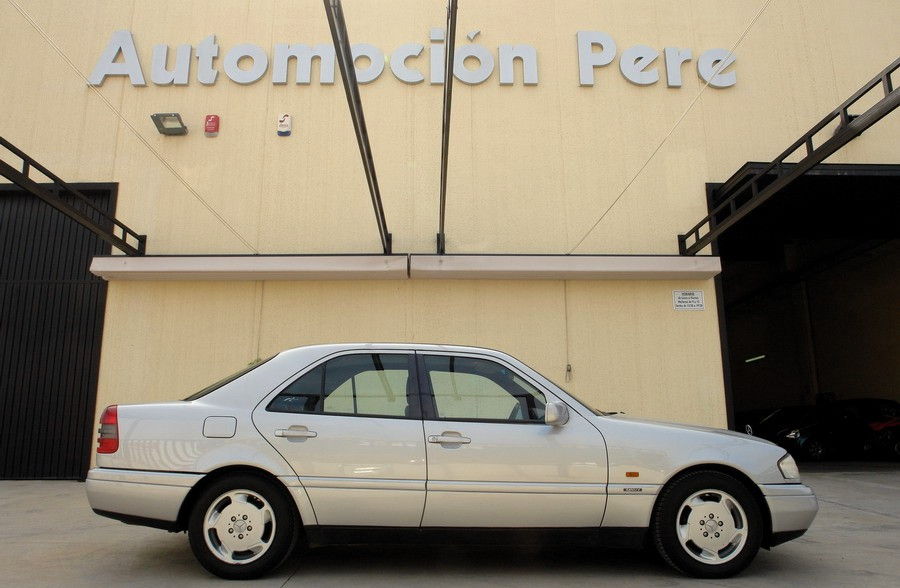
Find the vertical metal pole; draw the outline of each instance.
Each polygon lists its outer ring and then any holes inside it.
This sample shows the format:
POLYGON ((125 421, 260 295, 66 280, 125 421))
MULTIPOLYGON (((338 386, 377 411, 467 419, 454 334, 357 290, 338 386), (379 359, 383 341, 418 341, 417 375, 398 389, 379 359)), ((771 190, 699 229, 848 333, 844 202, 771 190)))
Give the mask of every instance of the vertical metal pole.
POLYGON ((384 213, 360 97, 353 59, 340 0, 323 0, 333 39, 337 61, 341 72, 343 83, 371 196, 384 253, 390 255, 392 246, 391 235, 388 231, 384 213))
POLYGON ((446 197, 447 175, 451 113, 453 71, 455 60, 455 47, 457 0, 449 0, 447 12, 447 24, 445 38, 444 89, 443 100, 442 144, 440 192, 439 230, 437 236, 437 254, 445 254, 445 219, 446 197))

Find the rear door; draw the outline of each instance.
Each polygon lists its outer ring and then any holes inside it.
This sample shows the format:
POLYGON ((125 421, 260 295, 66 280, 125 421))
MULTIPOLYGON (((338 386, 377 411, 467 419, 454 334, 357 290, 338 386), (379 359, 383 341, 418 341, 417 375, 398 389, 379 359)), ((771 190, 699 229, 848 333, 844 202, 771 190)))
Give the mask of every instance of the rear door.
POLYGON ((554 427, 544 424, 544 408, 546 403, 557 399, 511 367, 493 358, 473 355, 420 353, 418 361, 423 400, 428 476, 428 488, 423 527, 591 527, 600 525, 605 510, 607 476, 606 449, 602 436, 592 425, 572 410, 567 425, 554 427))
POLYGON ((354 353, 332 357, 313 367, 288 384, 272 399, 256 408, 253 417, 257 428, 291 465, 306 488, 320 525, 389 526, 419 526, 424 507, 426 466, 414 355, 410 352, 354 353))

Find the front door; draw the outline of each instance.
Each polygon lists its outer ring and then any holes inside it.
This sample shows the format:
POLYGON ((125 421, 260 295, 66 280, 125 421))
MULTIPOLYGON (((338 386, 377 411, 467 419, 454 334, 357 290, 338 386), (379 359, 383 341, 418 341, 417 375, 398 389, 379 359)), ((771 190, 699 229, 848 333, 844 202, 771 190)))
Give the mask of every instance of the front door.
POLYGON ((592 425, 574 411, 570 411, 570 421, 562 427, 544 424, 545 403, 558 400, 511 367, 491 358, 468 355, 420 353, 418 362, 423 390, 428 478, 428 488, 423 527, 592 527, 600 525, 605 510, 607 476, 606 449, 601 435, 592 425))
POLYGON ((397 353, 351 353, 338 356, 316 365, 282 389, 268 405, 261 405, 254 413, 254 423, 266 438, 290 463, 306 489, 320 525, 389 526, 418 527, 423 512, 425 497, 425 452, 413 354, 397 353))

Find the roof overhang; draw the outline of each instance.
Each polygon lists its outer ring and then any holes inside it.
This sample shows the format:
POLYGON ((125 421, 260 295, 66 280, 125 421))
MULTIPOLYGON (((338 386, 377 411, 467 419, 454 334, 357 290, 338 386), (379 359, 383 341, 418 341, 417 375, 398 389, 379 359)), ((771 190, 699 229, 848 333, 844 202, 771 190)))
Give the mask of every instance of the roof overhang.
POLYGON ((712 278, 722 270, 719 258, 709 256, 639 255, 407 255, 201 255, 128 257, 116 255, 95 257, 90 267, 92 273, 106 280, 152 280, 156 281, 229 280, 233 281, 282 280, 300 281, 321 280, 467 279, 522 280, 704 280, 712 278))
POLYGON ((92 273, 106 280, 157 280, 161 281, 182 280, 334 280, 405 279, 409 273, 407 255, 325 255, 303 256, 281 255, 192 255, 188 256, 146 256, 142 257, 100 256, 94 258, 89 269, 92 273))
POLYGON ((695 258, 696 263, 684 263, 691 258, 677 256, 580 255, 411 255, 410 278, 443 279, 608 280, 659 280, 682 279, 709 279, 721 272, 721 265, 718 257, 703 256, 695 258))

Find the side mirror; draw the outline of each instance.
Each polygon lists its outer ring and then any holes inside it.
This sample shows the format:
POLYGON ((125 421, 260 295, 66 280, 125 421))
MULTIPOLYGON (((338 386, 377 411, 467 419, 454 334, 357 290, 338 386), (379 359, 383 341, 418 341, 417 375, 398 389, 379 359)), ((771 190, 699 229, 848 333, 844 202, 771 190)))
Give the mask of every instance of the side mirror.
POLYGON ((553 426, 563 426, 569 421, 569 414, 567 406, 560 402, 550 402, 545 407, 545 424, 553 426))

